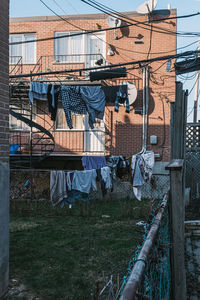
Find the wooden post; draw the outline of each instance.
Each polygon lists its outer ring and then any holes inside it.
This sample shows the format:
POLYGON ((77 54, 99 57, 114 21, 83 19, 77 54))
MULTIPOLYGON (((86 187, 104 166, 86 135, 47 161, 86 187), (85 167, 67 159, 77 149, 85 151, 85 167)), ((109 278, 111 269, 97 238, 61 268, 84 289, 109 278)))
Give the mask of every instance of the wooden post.
MULTIPOLYGON (((195 90, 194 103, 194 107, 193 122, 196 123, 197 121, 197 114, 198 106, 199 90, 199 70, 196 71, 195 80, 195 90)), ((200 50, 200 40, 199 38, 198 45, 198 50, 200 50)), ((199 54, 198 52, 198 56, 199 58, 199 54)))
POLYGON ((184 197, 184 181, 183 183, 184 175, 184 160, 180 159, 175 159, 170 162, 166 169, 170 170, 170 215, 171 237, 172 248, 171 251, 171 259, 172 281, 172 295, 170 299, 175 300, 181 299, 182 300, 186 300, 186 283, 185 268, 184 233, 185 208, 184 197))
POLYGON ((174 112, 174 128, 172 148, 172 159, 182 159, 184 158, 184 154, 185 144, 184 145, 185 140, 184 135, 185 137, 185 131, 186 115, 185 111, 186 107, 186 102, 187 98, 185 96, 185 92, 183 92, 183 84, 180 82, 176 82, 176 98, 174 112))

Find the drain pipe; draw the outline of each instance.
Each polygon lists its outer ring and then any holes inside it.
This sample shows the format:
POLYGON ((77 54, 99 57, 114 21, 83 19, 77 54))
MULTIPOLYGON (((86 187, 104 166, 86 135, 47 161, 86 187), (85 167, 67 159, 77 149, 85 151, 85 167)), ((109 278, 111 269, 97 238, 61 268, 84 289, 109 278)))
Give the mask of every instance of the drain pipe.
POLYGON ((148 66, 145 66, 143 69, 143 122, 142 139, 142 153, 146 152, 147 148, 147 140, 148 122, 148 116, 149 98, 149 77, 148 66))

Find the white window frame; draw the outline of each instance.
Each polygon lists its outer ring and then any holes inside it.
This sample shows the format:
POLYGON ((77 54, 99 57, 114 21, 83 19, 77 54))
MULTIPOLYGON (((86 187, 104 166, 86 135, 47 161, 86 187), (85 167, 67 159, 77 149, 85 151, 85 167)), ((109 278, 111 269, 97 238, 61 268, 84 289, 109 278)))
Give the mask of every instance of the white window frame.
MULTIPOLYGON (((57 49, 56 48, 57 46, 55 41, 60 39, 55 39, 54 42, 54 54, 55 62, 60 63, 85 63, 89 61, 90 59, 89 55, 87 56, 89 57, 85 56, 85 55, 90 54, 90 48, 89 41, 90 37, 93 36, 95 37, 96 36, 102 39, 105 42, 101 42, 103 43, 103 53, 101 53, 104 59, 105 57, 106 59, 106 33, 104 32, 100 32, 102 33, 95 33, 94 35, 90 34, 85 34, 82 36, 83 40, 82 50, 80 53, 80 57, 82 53, 83 54, 80 60, 74 61, 63 61, 56 61, 56 56, 59 56, 59 54, 56 54, 57 49)), ((67 31, 65 32, 58 31, 54 32, 54 37, 56 37, 58 35, 56 34, 67 35, 69 34, 69 37, 68 38, 70 43, 70 34, 71 34, 80 33, 78 32, 67 31)), ((73 54, 66 54, 66 56, 69 55, 73 56, 73 54)), ((91 54, 95 54, 93 53, 91 53, 91 54)))
MULTIPOLYGON (((22 44, 22 54, 21 52, 22 59, 22 63, 25 64, 35 64, 36 62, 36 42, 31 42, 33 43, 27 43, 32 45, 34 49, 33 51, 34 53, 33 57, 33 61, 29 62, 30 61, 25 61, 25 51, 26 43, 22 44)), ((22 37, 22 42, 26 41, 25 40, 25 37, 29 35, 35 36, 32 38, 35 39, 36 39, 36 33, 22 33, 16 34, 12 33, 11 32, 10 37, 13 36, 18 36, 22 37)), ((10 62, 10 64, 15 64, 18 62, 10 62)), ((12 45, 9 46, 12 47, 12 45)), ((10 57, 12 57, 11 54, 10 57)))
MULTIPOLYGON (((60 62, 57 58, 57 56, 62 55, 67 57, 69 55, 69 56, 73 56, 73 54, 68 54, 69 53, 63 54, 57 54, 57 44, 55 43, 61 39, 55 39, 54 41, 54 53, 55 63, 84 63, 84 56, 81 56, 81 54, 84 54, 85 52, 85 39, 83 35, 82 37, 82 49, 80 54, 80 60, 78 58, 76 61, 76 54, 74 54, 74 59, 72 61, 64 60, 61 59, 60 62)), ((76 33, 80 33, 82 32, 65 31, 67 32, 57 31, 53 33, 55 38, 59 35, 56 34, 70 36, 67 38, 69 42, 70 43, 71 41, 70 35, 76 33)), ((69 45, 70 48, 70 44, 69 45)))

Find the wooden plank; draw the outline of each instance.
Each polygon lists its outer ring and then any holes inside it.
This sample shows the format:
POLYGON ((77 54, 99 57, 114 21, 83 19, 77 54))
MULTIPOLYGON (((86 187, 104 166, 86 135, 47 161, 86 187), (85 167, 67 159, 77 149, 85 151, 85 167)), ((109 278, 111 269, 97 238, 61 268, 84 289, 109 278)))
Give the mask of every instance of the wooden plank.
POLYGON ((182 169, 184 164, 184 160, 182 159, 174 159, 164 168, 167 170, 173 170, 171 169, 176 170, 180 170, 182 169))
POLYGON ((171 256, 172 280, 172 297, 171 299, 175 300, 179 299, 186 300, 186 282, 185 269, 185 265, 184 242, 185 244, 184 235, 184 225, 185 207, 184 203, 183 182, 183 169, 180 168, 180 161, 179 164, 176 161, 177 164, 171 164, 170 177, 170 207, 171 241, 172 245, 171 256), (172 167, 177 165, 177 169, 172 167))
POLYGON ((183 100, 183 88, 182 90, 183 84, 180 82, 176 82, 176 99, 175 103, 174 120, 174 132, 173 143, 172 145, 173 149, 172 153, 173 153, 172 159, 179 158, 183 158, 183 147, 184 147, 183 143, 183 139, 182 137, 184 128, 183 127, 183 105, 184 107, 183 100))

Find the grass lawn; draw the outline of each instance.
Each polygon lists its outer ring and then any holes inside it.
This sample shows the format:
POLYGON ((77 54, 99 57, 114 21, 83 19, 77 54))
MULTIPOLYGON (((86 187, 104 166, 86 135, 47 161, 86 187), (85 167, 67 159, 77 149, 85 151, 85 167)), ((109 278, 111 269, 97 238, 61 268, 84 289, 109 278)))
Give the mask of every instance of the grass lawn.
MULTIPOLYGON (((95 299, 95 297, 98 281, 99 291, 103 288, 112 275, 116 286, 118 281, 120 285, 123 277, 126 273, 129 260, 133 257, 137 246, 141 241, 143 234, 143 227, 136 226, 136 222, 142 220, 146 220, 148 216, 150 207, 150 201, 144 200, 142 201, 122 199, 124 200, 95 200, 90 202, 91 215, 87 215, 87 203, 82 203, 76 202, 75 206, 70 210, 67 206, 63 209, 59 208, 39 209, 37 213, 30 217, 23 217, 12 213, 10 225, 10 278, 17 278, 22 282, 41 300, 55 299, 78 300, 86 300, 95 299)), ((105 293, 100 299, 106 299, 106 290, 105 293)))

